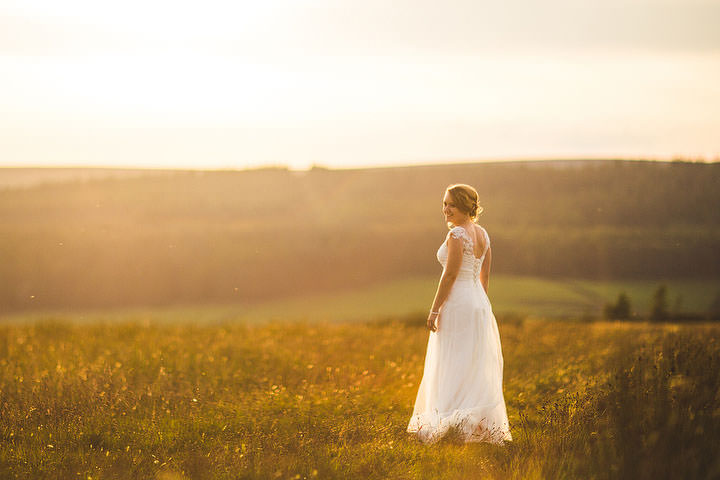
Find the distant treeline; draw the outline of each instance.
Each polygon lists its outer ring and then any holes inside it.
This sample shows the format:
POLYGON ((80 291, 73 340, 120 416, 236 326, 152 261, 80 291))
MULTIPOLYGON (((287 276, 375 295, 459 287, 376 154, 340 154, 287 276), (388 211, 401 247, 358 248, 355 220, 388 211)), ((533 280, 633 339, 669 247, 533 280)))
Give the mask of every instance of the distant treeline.
POLYGON ((606 303, 603 310, 603 318, 610 320, 648 320, 654 322, 664 322, 668 321, 675 322, 720 321, 720 292, 718 292, 705 312, 693 312, 682 309, 682 297, 676 297, 676 303, 670 308, 668 296, 668 290, 666 285, 662 284, 657 287, 653 295, 650 310, 646 316, 642 316, 633 309, 632 301, 626 292, 620 292, 615 303, 606 303))
POLYGON ((442 193, 449 183, 462 182, 476 186, 485 209, 479 221, 490 233, 493 252, 492 272, 595 279, 679 277, 718 278, 720 270, 720 164, 674 162, 587 161, 472 164, 343 170, 316 168, 303 173, 274 168, 243 171, 189 171, 49 184, 0 192, 0 306, 4 311, 48 307, 80 307, 241 301, 349 287, 416 274, 441 273, 434 254, 447 232, 441 212, 442 193))

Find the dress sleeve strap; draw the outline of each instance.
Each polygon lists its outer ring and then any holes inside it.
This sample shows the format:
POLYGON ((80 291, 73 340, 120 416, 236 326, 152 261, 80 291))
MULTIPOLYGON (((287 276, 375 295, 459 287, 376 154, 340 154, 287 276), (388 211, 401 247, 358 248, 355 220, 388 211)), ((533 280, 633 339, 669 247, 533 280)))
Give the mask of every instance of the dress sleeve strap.
POLYGON ((484 227, 481 227, 484 235, 485 241, 485 246, 483 254, 484 255, 490 247, 490 239, 488 234, 484 227))
POLYGON ((465 231, 462 227, 458 226, 456 226, 450 230, 450 235, 457 239, 458 238, 465 240, 466 238, 465 231))
POLYGON ((463 244, 463 250, 464 254, 473 255, 473 243, 467 232, 463 227, 457 226, 450 230, 450 236, 461 239, 463 244))

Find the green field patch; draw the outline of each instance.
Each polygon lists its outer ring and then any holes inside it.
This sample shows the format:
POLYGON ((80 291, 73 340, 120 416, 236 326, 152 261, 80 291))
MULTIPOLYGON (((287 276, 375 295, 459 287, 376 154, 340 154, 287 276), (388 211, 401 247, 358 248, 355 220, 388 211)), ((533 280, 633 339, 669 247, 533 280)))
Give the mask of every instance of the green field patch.
MULTIPOLYGON (((147 307, 70 311, 54 310, 0 315, 0 322, 7 323, 29 322, 92 323, 135 322, 139 324, 164 323, 191 323, 201 325, 235 321, 252 324, 276 321, 337 322, 353 322, 402 316, 422 317, 428 311, 434 297, 440 275, 425 275, 378 283, 374 285, 324 293, 300 295, 253 303, 235 304, 182 305, 163 307, 147 307)), ((606 303, 615 301, 619 292, 625 292, 630 298, 633 311, 642 317, 648 313, 654 291, 662 284, 668 287, 669 309, 704 314, 720 290, 720 280, 675 280, 593 281, 578 279, 555 279, 497 274, 490 277, 489 295, 495 314, 505 317, 515 315, 542 318, 599 319, 606 303)))

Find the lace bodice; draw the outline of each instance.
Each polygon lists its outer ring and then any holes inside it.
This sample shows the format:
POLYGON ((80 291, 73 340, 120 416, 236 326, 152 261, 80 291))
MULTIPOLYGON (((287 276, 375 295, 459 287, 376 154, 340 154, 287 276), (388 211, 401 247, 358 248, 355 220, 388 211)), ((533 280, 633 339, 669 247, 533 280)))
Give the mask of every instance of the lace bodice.
MULTIPOLYGON (((485 239, 485 247, 483 253, 480 258, 475 257, 474 250, 474 245, 472 239, 466 230, 462 226, 457 226, 450 230, 450 234, 455 238, 461 238, 463 241, 463 258, 457 280, 466 279, 470 279, 478 283, 481 267, 490 244, 489 236, 484 228, 480 227, 485 239)), ((436 255, 438 260, 445 269, 447 262, 448 252, 447 239, 439 248, 436 255)))

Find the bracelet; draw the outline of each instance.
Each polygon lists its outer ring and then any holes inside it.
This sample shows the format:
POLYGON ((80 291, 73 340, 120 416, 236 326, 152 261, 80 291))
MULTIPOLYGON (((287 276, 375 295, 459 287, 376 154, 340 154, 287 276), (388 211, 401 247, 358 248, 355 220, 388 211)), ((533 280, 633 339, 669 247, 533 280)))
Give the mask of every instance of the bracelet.
POLYGON ((437 314, 435 315, 439 314, 439 311, 431 311, 430 314, 437 314))

